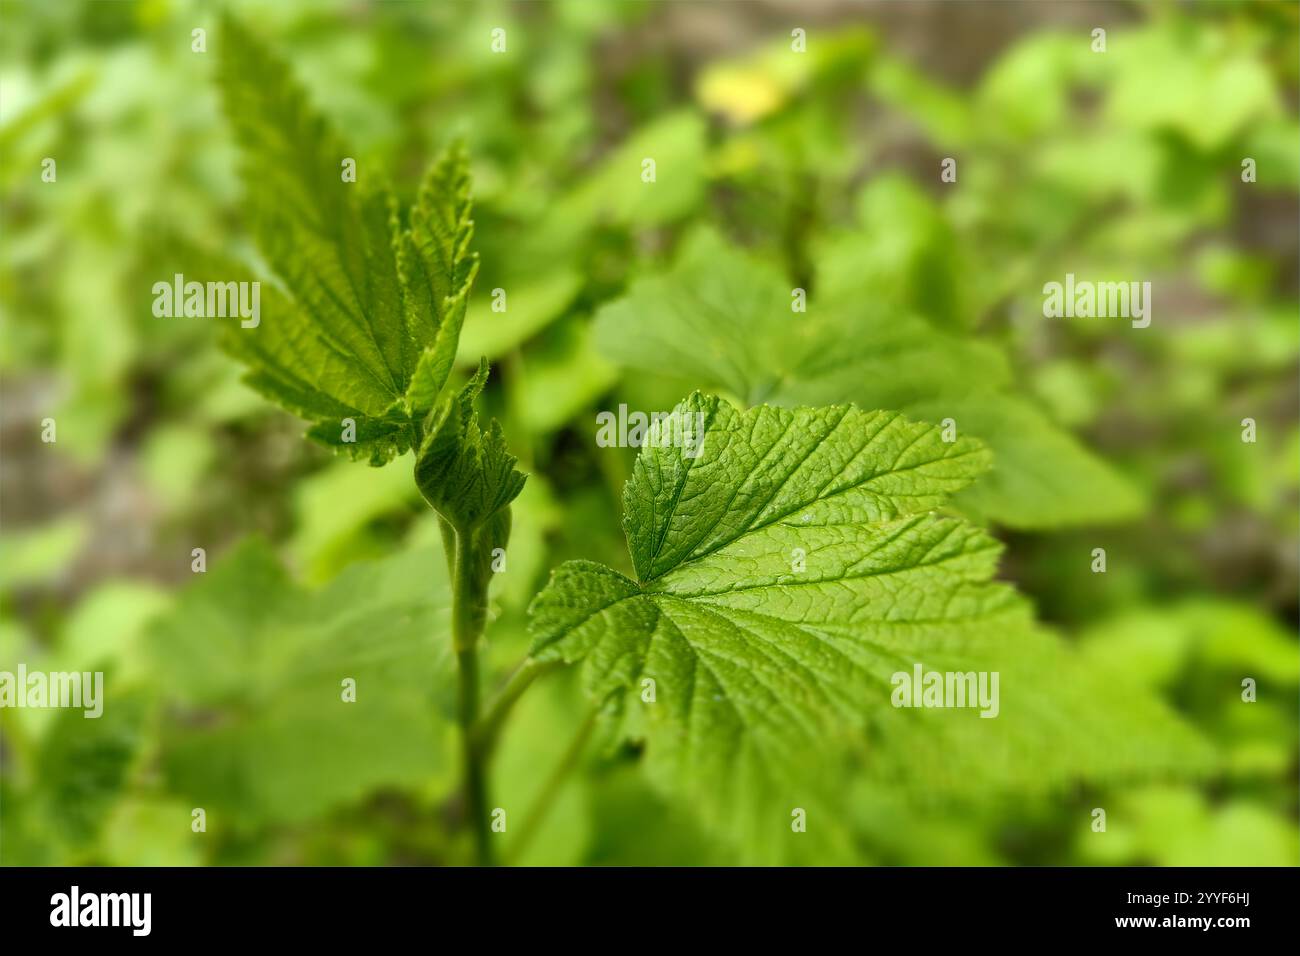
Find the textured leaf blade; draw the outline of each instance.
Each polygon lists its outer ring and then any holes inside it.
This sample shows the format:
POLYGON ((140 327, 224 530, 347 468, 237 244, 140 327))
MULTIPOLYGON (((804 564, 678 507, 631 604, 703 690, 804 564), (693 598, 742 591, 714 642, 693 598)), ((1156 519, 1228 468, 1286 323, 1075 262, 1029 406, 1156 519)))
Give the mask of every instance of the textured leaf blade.
POLYGON ((626 527, 635 579, 589 561, 562 564, 532 606, 535 657, 582 663, 582 686, 593 700, 611 702, 628 736, 645 738, 650 776, 735 839, 788 849, 780 808, 820 806, 832 813, 840 780, 856 764, 892 785, 947 786, 975 778, 990 786, 1020 784, 1040 761, 1051 770, 1044 781, 1138 768, 1123 743, 1168 745, 1171 764, 1191 764, 1197 757, 1196 741, 1152 700, 1142 698, 1129 709, 1145 718, 1145 736, 1090 703, 1088 692, 1107 685, 1055 641, 1035 631, 1029 606, 1009 587, 993 580, 1001 547, 985 531, 935 510, 988 467, 988 453, 975 441, 944 442, 938 429, 891 414, 847 407, 737 410, 724 402, 695 395, 673 414, 703 416, 701 455, 692 460, 666 440, 664 422, 652 427, 625 493, 626 527), (919 664, 928 670, 1005 671, 1014 676, 1008 720, 982 720, 974 711, 903 711, 891 705, 892 677, 919 664), (1088 727, 1095 739, 1076 748, 1073 728, 1088 727), (944 760, 954 756, 962 774, 946 774, 944 760))
POLYGON ((974 441, 943 442, 938 429, 886 412, 867 412, 848 406, 789 410, 763 406, 741 414, 721 399, 694 396, 672 413, 688 434, 678 448, 667 440, 640 455, 624 496, 625 520, 634 566, 645 581, 727 546, 742 549, 749 535, 785 524, 831 528, 871 523, 937 507, 988 467, 988 454, 974 441), (690 457, 692 434, 695 428, 703 428, 701 455, 690 457))
POLYGON ((532 606, 536 657, 584 662, 583 686, 598 701, 653 679, 660 703, 644 713, 655 773, 676 788, 715 802, 742 781, 765 799, 786 789, 792 779, 815 779, 813 752, 832 748, 860 718, 862 696, 879 690, 896 666, 893 651, 919 630, 961 628, 1022 619, 1026 611, 1008 587, 989 583, 997 547, 974 527, 929 513, 949 494, 975 478, 988 462, 977 442, 942 443, 936 429, 890 414, 842 408, 792 410, 766 407, 740 412, 722 401, 697 395, 678 406, 673 415, 704 422, 703 443, 693 460, 666 440, 663 422, 653 426, 625 494, 626 526, 638 581, 586 561, 564 564, 532 606), (810 561, 806 571, 791 570, 795 547, 810 561))
POLYGON ((232 19, 225 20, 219 72, 226 110, 240 146, 246 201, 262 253, 300 306, 311 315, 318 345, 352 360, 354 400, 370 414, 379 414, 404 393, 415 359, 411 340, 400 326, 403 309, 391 228, 396 209, 389 194, 362 172, 355 183, 343 181, 340 164, 350 155, 323 119, 315 113, 286 66, 232 19))
POLYGON ((447 151, 429 170, 411 213, 410 227, 402 233, 397 252, 399 273, 406 293, 406 319, 414 340, 427 343, 421 353, 408 389, 407 402, 413 413, 421 414, 432 408, 452 369, 467 308, 469 292, 478 268, 478 256, 469 251, 473 228, 468 159, 462 146, 447 151))
POLYGON ((447 521, 459 530, 473 530, 483 525, 506 508, 522 489, 526 477, 515 469, 517 459, 507 451, 500 424, 494 420, 485 432, 480 426, 473 402, 486 382, 488 367, 485 360, 472 380, 455 396, 443 403, 416 457, 415 481, 428 502, 447 521))
POLYGON ((358 168, 354 182, 342 175, 344 161, 354 159, 323 118, 316 114, 287 66, 233 19, 225 19, 218 73, 226 110, 240 149, 246 205, 261 254, 277 276, 277 283, 262 283, 265 313, 257 327, 235 330, 224 338, 227 350, 250 366, 248 383, 291 411, 312 421, 311 437, 379 465, 419 443, 423 418, 436 405, 451 370, 478 258, 468 250, 472 232, 468 163, 463 149, 451 149, 429 170, 405 227, 387 187, 369 167, 358 168))

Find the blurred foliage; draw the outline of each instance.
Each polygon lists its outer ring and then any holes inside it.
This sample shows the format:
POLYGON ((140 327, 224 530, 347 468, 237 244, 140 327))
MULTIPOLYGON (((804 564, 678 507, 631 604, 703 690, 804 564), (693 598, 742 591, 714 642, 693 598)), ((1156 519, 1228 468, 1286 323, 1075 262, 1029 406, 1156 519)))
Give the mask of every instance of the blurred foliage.
MULTIPOLYGON (((111 702, 98 722, 72 711, 0 710, 0 860, 6 863, 351 864, 463 862, 454 771, 446 759, 445 597, 433 517, 411 492, 409 455, 376 471, 300 441, 301 426, 243 386, 210 320, 154 317, 149 288, 182 268, 189 242, 251 263, 232 135, 217 106, 214 53, 192 53, 192 29, 205 27, 210 52, 226 7, 284 55, 366 169, 386 169, 401 203, 411 203, 428 159, 459 137, 471 157, 480 266, 458 355, 462 377, 486 353, 494 368, 484 402, 532 477, 515 507, 508 573, 497 576, 487 664, 495 687, 527 650, 524 610, 554 565, 578 556, 627 570, 619 501, 633 451, 594 445, 597 410, 670 408, 692 388, 718 388, 740 402, 858 403, 956 423, 995 450, 995 471, 956 504, 1007 542, 1001 574, 1033 599, 1040 618, 1116 681, 1156 693, 1214 753, 1209 769, 1167 768, 1159 753, 1126 776, 929 789, 861 773, 847 780, 832 834, 807 847, 801 863, 1297 863, 1300 428, 1297 424, 1300 33, 1294 4, 1053 4, 944 27, 931 5, 652 3, 7 2, 0 74, 0 368, 2 400, 0 668, 104 669, 111 702), (1043 319, 1041 286, 1068 273, 1104 280, 1151 279, 1155 298, 1150 329, 1113 319, 1043 319), (807 291, 807 313, 772 312, 797 287, 807 291), (341 672, 358 678, 358 703, 338 703, 341 672), (194 547, 207 549, 207 575, 190 574, 194 547), (208 833, 190 831, 194 806, 208 809, 208 833), (1090 831, 1092 807, 1107 808, 1108 832, 1090 831), (957 183, 939 180, 942 158, 958 159, 957 183), (807 53, 791 52, 791 28, 807 29, 807 53), (1104 55, 1089 48, 1095 25, 1109 30, 1104 55), (1107 549, 1107 573, 1089 572, 1096 547, 1107 549), (1241 181, 1242 158, 1256 160, 1258 182, 1241 181), (490 50, 495 27, 506 29, 507 54, 490 50), (656 182, 640 181, 645 156, 656 158, 656 182), (44 158, 57 160, 57 182, 40 180, 44 158), (44 418, 56 420, 57 443, 41 442, 44 418), (1245 417, 1257 421, 1257 442, 1240 440, 1245 417), (1257 681, 1257 701, 1241 701, 1243 678, 1257 681)), ((728 863, 749 858, 646 780, 638 750, 599 731, 541 827, 514 855, 522 863, 728 863)), ((545 678, 524 700, 498 752, 493 789, 521 823, 586 714, 572 674, 545 678)))

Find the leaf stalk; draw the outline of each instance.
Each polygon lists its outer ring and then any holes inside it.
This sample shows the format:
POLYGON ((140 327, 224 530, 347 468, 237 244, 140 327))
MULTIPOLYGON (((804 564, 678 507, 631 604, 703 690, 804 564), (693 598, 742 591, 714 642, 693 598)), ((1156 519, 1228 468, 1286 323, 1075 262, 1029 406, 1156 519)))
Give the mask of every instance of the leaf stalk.
POLYGON ((474 572, 473 534, 465 530, 443 528, 455 535, 452 574, 453 585, 452 636, 458 667, 458 719, 460 731, 465 810, 473 835, 476 864, 492 865, 493 859, 489 821, 486 756, 478 744, 474 731, 479 719, 480 683, 479 676, 478 645, 484 627, 486 607, 486 582, 474 572))

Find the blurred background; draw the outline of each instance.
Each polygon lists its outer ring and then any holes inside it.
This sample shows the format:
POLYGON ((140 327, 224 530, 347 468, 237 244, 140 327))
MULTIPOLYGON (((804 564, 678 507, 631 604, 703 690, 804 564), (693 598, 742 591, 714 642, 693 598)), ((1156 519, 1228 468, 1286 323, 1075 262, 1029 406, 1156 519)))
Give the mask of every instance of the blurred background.
MULTIPOLYGON (((804 861, 900 864, 1297 864, 1299 369, 1300 20, 1292 3, 737 2, 4 2, 0 4, 0 310, 0 669, 105 670, 115 698, 100 721, 54 710, 0 710, 0 862, 8 864, 359 864, 464 862, 440 675, 437 523, 414 491, 408 458, 375 470, 303 441, 303 426, 243 386, 210 321, 154 318, 151 284, 172 274, 170 236, 237 253, 247 248, 235 154, 214 81, 218 12, 229 8, 285 58, 367 169, 384 169, 404 202, 439 149, 461 137, 472 156, 481 269, 460 349, 466 368, 485 353, 494 365, 485 401, 531 478, 516 506, 508 574, 498 575, 488 657, 495 680, 527 651, 526 604, 559 561, 582 556, 625 568, 620 496, 635 452, 595 445, 598 410, 667 409, 694 387, 749 401, 859 401, 938 421, 958 390, 971 431, 994 447, 998 470, 958 504, 1007 543, 1002 572, 1082 656, 1161 697, 1214 754, 1210 765, 931 795, 866 787, 836 853, 804 861), (653 333, 659 318, 638 284, 660 274, 696 282, 691 250, 723 241, 738 275, 749 269, 843 307, 827 340, 842 343, 843 367, 781 370, 773 382, 732 381, 725 356, 764 342, 767 329, 721 319, 706 353, 678 363, 619 343, 627 321, 653 333), (1123 319, 1044 319, 1042 286, 1066 276, 1153 282, 1152 327, 1136 331, 1123 319), (333 655, 391 688, 344 728, 305 703, 333 655), (992 364, 950 371, 872 347, 902 321, 939 352, 974 348, 992 364), (656 190, 640 188, 644 156, 657 159, 656 190), (1095 806, 1111 815, 1104 840, 1087 826, 1095 806), (209 814, 202 839, 191 830, 193 807, 209 814), (207 54, 192 51, 193 29, 207 29, 207 54), (508 311, 492 312, 492 289, 507 290, 508 311), (202 547, 210 571, 194 575, 192 549, 202 547), (1089 571, 1097 547, 1108 553, 1106 574, 1089 571), (1257 701, 1241 702, 1244 677, 1257 681, 1257 701), (941 161, 952 157, 958 181, 941 182, 941 161), (57 180, 42 182, 43 159, 56 159, 57 180)), ((642 778, 635 746, 593 748, 516 862, 563 864, 750 862, 642 778)), ((526 698, 494 769, 497 790, 534 795, 585 713, 573 677, 561 674, 526 698)))

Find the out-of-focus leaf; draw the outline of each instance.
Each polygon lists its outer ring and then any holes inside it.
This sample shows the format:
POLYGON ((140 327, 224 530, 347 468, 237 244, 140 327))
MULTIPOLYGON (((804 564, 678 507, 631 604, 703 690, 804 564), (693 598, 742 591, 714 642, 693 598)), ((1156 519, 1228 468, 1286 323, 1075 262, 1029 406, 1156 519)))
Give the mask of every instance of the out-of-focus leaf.
POLYGON ((47 809, 60 836, 74 844, 88 845, 104 824, 111 807, 118 800, 128 781, 128 773, 144 742, 151 707, 148 695, 139 689, 119 693, 111 673, 102 681, 102 714, 97 718, 86 718, 83 708, 60 709, 42 738, 37 768, 37 797, 47 809))
POLYGON ((521 386, 514 392, 515 412, 532 433, 547 434, 562 426, 580 411, 591 407, 594 400, 610 389, 621 377, 618 368, 603 357, 595 348, 590 325, 585 322, 573 322, 556 329, 553 338, 541 349, 535 350, 526 357, 521 386))
POLYGON ((8 530, 0 543, 0 577, 9 589, 47 581, 63 571, 82 547, 88 532, 86 520, 78 515, 69 515, 42 526, 23 530, 8 530))
POLYGON ((56 659, 51 665, 51 670, 111 670, 116 680, 129 681, 145 677, 148 666, 139 640, 149 622, 169 605, 169 596, 157 586, 131 581, 117 581, 101 584, 83 598, 65 621, 59 641, 56 659))
POLYGON ((356 535, 370 522, 384 515, 410 513, 419 496, 411 481, 411 459, 404 457, 375 470, 349 461, 339 461, 300 482, 294 492, 296 530, 290 545, 291 553, 310 581, 323 580, 331 576, 330 572, 347 563, 346 556, 339 553, 355 542, 356 535))
POLYGON ((165 507, 171 511, 182 509, 192 501, 201 485, 201 479, 213 460, 215 449, 209 436, 198 428, 178 424, 159 427, 151 433, 142 455, 147 479, 165 507))
MULTIPOLYGON (((844 294, 827 302, 812 298, 805 313, 793 311, 794 289, 771 267, 748 257, 708 230, 691 236, 671 272, 636 280, 625 297, 603 307, 596 318, 596 344, 602 351, 629 367, 678 376, 719 388, 750 403, 787 396, 806 402, 829 403, 853 396, 833 396, 833 382, 846 386, 859 380, 879 387, 879 394, 912 402, 927 395, 926 384, 968 389, 1005 381, 1006 372, 1000 356, 986 348, 937 333, 918 318, 880 315, 869 300, 844 294), (909 375, 897 375, 899 368, 908 368, 909 375)), ((894 407, 895 403, 860 403, 865 407, 894 407)))
POLYGON ((1231 800, 1220 806, 1211 808, 1203 796, 1188 788, 1153 786, 1118 795, 1108 811, 1106 833, 1085 833, 1077 839, 1082 855, 1094 862, 1112 865, 1209 866, 1294 866, 1300 851, 1300 831, 1289 821, 1242 800, 1231 800))
POLYGON ((601 222, 643 228, 669 223, 694 210, 704 198, 705 172, 705 123, 695 112, 685 110, 664 116, 638 130, 601 162, 597 169, 583 178, 582 184, 560 201, 563 217, 581 222, 601 222), (643 181, 646 159, 654 160, 654 182, 643 181))
POLYGON ((1296 667, 1297 641, 1270 616, 1244 603, 1196 599, 1161 608, 1140 608, 1092 627, 1081 639, 1081 649, 1101 667, 1109 660, 1143 680, 1157 686, 1168 685, 1194 657, 1220 671, 1236 672, 1287 687, 1300 685, 1300 671, 1296 667))
POLYGON ((183 593, 175 610, 152 627, 147 638, 167 700, 162 764, 172 787, 208 811, 209 830, 277 822, 300 822, 386 786, 413 787, 431 782, 447 770, 444 754, 449 727, 437 713, 449 709, 452 677, 448 594, 440 551, 424 549, 349 568, 327 587, 315 592, 297 588, 264 544, 251 542, 216 560, 207 573, 183 593), (355 702, 344 701, 344 680, 355 680, 355 702))
POLYGON ((1115 75, 1106 103, 1108 118, 1118 125, 1157 130, 1175 130, 1204 151, 1217 149, 1252 120, 1276 118, 1281 109, 1266 67, 1255 56, 1234 50, 1226 43, 1213 48, 1206 33, 1153 28, 1113 36, 1106 52, 1115 75))
POLYGON ((972 138, 976 118, 968 102, 956 91, 945 87, 905 61, 891 57, 882 57, 874 65, 869 77, 868 86, 872 93, 891 105, 901 115, 920 126, 932 143, 939 147, 959 148, 967 145, 972 138))
POLYGON ((749 402, 769 400, 784 404, 829 404, 849 400, 864 408, 896 408, 937 424, 952 417, 959 432, 983 439, 995 454, 994 472, 986 481, 962 494, 960 503, 1009 526, 1029 528, 1112 522, 1132 518, 1142 510, 1144 500, 1129 482, 1027 403, 998 391, 1009 379, 1005 361, 996 349, 939 332, 917 318, 878 312, 865 289, 859 292, 845 268, 829 284, 828 299, 812 298, 806 314, 790 311, 792 292, 772 269, 741 254, 710 232, 694 235, 671 272, 636 281, 625 297, 601 309, 596 319, 596 342, 608 355, 634 368, 679 376, 720 387, 749 402))
POLYGON ((582 277, 569 267, 563 266, 545 275, 530 279, 518 285, 499 286, 505 294, 505 310, 498 312, 492 308, 496 290, 482 289, 471 302, 460 342, 457 359, 462 364, 477 364, 480 357, 497 358, 530 339, 549 324, 562 316, 582 286, 582 277))
POLYGON ((130 798, 122 801, 107 818, 102 837, 102 845, 106 864, 113 866, 197 866, 205 861, 204 853, 210 846, 205 833, 195 833, 192 829, 192 807, 179 801, 153 798, 130 798))
POLYGON ((1019 528, 1042 528, 1122 522, 1139 516, 1147 505, 1143 495, 1134 485, 1026 401, 1000 394, 987 394, 915 403, 905 407, 910 414, 936 423, 951 417, 960 433, 980 438, 994 453, 994 467, 985 480, 958 496, 957 503, 1004 525, 1019 528))

